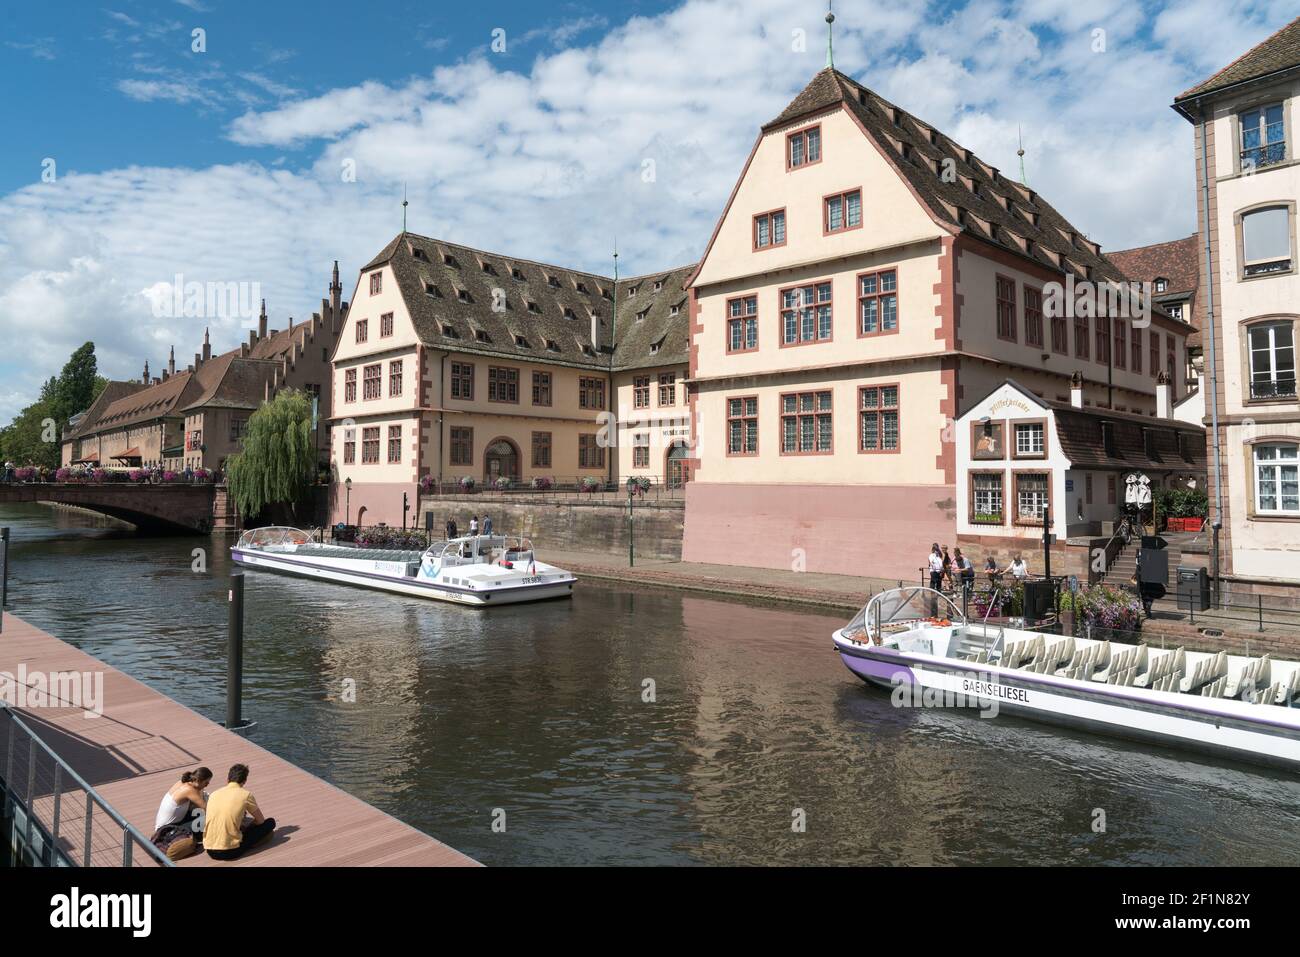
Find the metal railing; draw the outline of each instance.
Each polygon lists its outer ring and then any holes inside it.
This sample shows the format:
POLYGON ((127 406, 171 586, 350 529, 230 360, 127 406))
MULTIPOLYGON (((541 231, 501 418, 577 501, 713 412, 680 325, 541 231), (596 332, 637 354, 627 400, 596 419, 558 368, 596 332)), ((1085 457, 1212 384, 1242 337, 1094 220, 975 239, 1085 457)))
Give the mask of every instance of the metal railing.
MULTIPOLYGON (((600 477, 584 476, 550 476, 546 487, 535 488, 529 480, 515 480, 509 489, 500 489, 485 480, 476 480, 473 489, 463 488, 458 480, 445 479, 441 482, 433 480, 419 490, 422 495, 461 496, 468 498, 498 498, 504 501, 514 500, 535 501, 601 501, 613 498, 625 500, 628 494, 627 479, 608 481, 600 477)), ((684 481, 677 477, 651 475, 643 477, 649 480, 649 486, 632 495, 637 502, 681 501, 684 495, 684 481)))
POLYGON ((34 733, 11 707, 0 701, 0 710, 8 719, 8 733, 0 736, 4 777, 0 789, 11 831, 0 836, 7 843, 18 845, 19 861, 46 866, 133 866, 139 855, 140 861, 168 867, 175 866, 143 833, 128 822, 87 782, 34 733), (81 840, 78 845, 65 836, 71 832, 81 840))
POLYGON ((1250 395, 1252 399, 1296 398, 1297 392, 1297 380, 1293 377, 1268 380, 1251 381, 1250 386, 1250 395))

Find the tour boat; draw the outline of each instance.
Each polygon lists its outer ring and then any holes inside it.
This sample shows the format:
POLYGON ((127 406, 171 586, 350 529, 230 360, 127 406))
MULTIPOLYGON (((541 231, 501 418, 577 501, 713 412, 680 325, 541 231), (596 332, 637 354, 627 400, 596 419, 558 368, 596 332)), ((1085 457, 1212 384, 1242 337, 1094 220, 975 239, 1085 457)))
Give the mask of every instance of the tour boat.
POLYGON ((895 689, 895 704, 975 707, 993 715, 1000 712, 1103 734, 1189 749, 1253 763, 1300 770, 1300 662, 1171 648, 1012 629, 987 621, 968 621, 952 601, 928 587, 904 587, 877 594, 848 625, 833 633, 834 646, 849 669, 866 682, 895 689))
POLYGON ((423 551, 317 544, 308 533, 294 528, 274 526, 246 531, 232 549, 233 561, 245 566, 478 607, 485 607, 571 596, 576 577, 568 571, 537 560, 529 540, 499 535, 476 535, 435 542, 423 551))

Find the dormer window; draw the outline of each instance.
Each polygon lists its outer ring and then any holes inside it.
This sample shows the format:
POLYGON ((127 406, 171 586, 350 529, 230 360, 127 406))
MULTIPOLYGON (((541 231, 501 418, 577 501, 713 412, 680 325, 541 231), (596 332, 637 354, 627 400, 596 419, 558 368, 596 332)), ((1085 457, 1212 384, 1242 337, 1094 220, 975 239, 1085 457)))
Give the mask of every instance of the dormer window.
POLYGON ((645 320, 648 316, 650 310, 647 308, 636 313, 635 317, 637 322, 641 322, 645 320))
POLYGON ((530 344, 525 336, 516 334, 514 337, 515 345, 520 348, 531 348, 530 344))
POLYGON ((551 352, 558 353, 561 351, 557 341, 550 339, 545 339, 544 341, 546 350, 551 352))
POLYGON ((456 339, 460 338, 458 333, 455 328, 447 324, 443 324, 441 327, 441 333, 445 338, 456 339))
POLYGON ((629 287, 628 292, 628 297, 634 297, 639 293, 640 284, 629 287))
POLYGON ((560 283, 557 277, 553 275, 548 275, 547 278, 548 285, 554 288, 560 288, 560 283))
POLYGON ((591 345, 583 343, 582 346, 582 351, 586 356, 591 357, 595 357, 596 355, 594 348, 591 345))
POLYGON ((564 318, 569 319, 576 319, 577 317, 574 311, 569 307, 564 307, 563 312, 564 318))
POLYGON ((480 266, 483 273, 494 276, 498 275, 496 268, 490 263, 485 261, 481 261, 480 266))
POLYGON ((649 351, 651 355, 655 355, 660 351, 665 337, 660 337, 659 339, 651 343, 649 351))
POLYGON ((474 301, 470 293, 464 289, 457 289, 457 297, 460 302, 465 303, 473 303, 474 301))
POLYGON ((820 126, 814 126, 787 135, 787 170, 792 170, 820 162, 821 158, 820 126))
POLYGON ((512 267, 511 272, 512 278, 518 281, 526 281, 523 272, 517 267, 512 267))
POLYGON ((1161 277, 1157 277, 1154 284, 1156 293, 1162 293, 1166 291, 1168 284, 1167 280, 1161 277))
POLYGON ((526 300, 526 306, 529 313, 540 314, 541 311, 537 303, 533 301, 526 300))
POLYGON ((412 252, 413 258, 424 261, 427 261, 427 257, 423 249, 418 247, 413 247, 412 252))
POLYGON ((601 286, 599 290, 600 296, 605 299, 608 300, 612 298, 611 291, 606 287, 601 286))
POLYGON ((579 281, 575 281, 575 288, 577 292, 585 294, 589 291, 588 290, 584 282, 579 281))
POLYGON ((481 343, 490 344, 492 341, 490 337, 485 330, 479 329, 475 329, 475 340, 481 343))
POLYGON ((680 313, 680 309, 681 303, 676 303, 671 306, 669 312, 669 316, 676 316, 680 313))
POLYGON ((654 292, 658 292, 662 290, 663 286, 663 280, 656 280, 654 284, 654 292))
POLYGON ((432 283, 425 283, 425 291, 427 295, 433 298, 442 298, 442 294, 436 284, 432 283))

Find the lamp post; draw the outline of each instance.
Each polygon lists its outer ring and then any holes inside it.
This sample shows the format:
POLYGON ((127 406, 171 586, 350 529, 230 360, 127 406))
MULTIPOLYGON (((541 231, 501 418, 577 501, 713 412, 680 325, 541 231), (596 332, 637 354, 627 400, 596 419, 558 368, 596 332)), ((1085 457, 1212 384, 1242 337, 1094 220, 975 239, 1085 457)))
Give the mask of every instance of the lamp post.
POLYGON ((350 492, 353 480, 349 477, 345 479, 345 525, 350 525, 350 492))

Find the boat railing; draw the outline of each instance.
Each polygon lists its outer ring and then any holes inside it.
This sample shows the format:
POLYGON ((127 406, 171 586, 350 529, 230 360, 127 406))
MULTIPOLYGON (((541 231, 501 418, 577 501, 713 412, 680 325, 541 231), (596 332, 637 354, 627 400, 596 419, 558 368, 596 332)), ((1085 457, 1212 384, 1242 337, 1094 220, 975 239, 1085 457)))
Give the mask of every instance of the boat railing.
POLYGON ((7 718, 8 730, 0 741, 3 752, 3 780, 0 791, 5 807, 5 817, 12 822, 15 835, 21 835, 22 853, 41 866, 131 866, 141 860, 167 867, 176 866, 142 832, 131 824, 65 761, 45 743, 8 704, 0 700, 0 712, 7 718))

